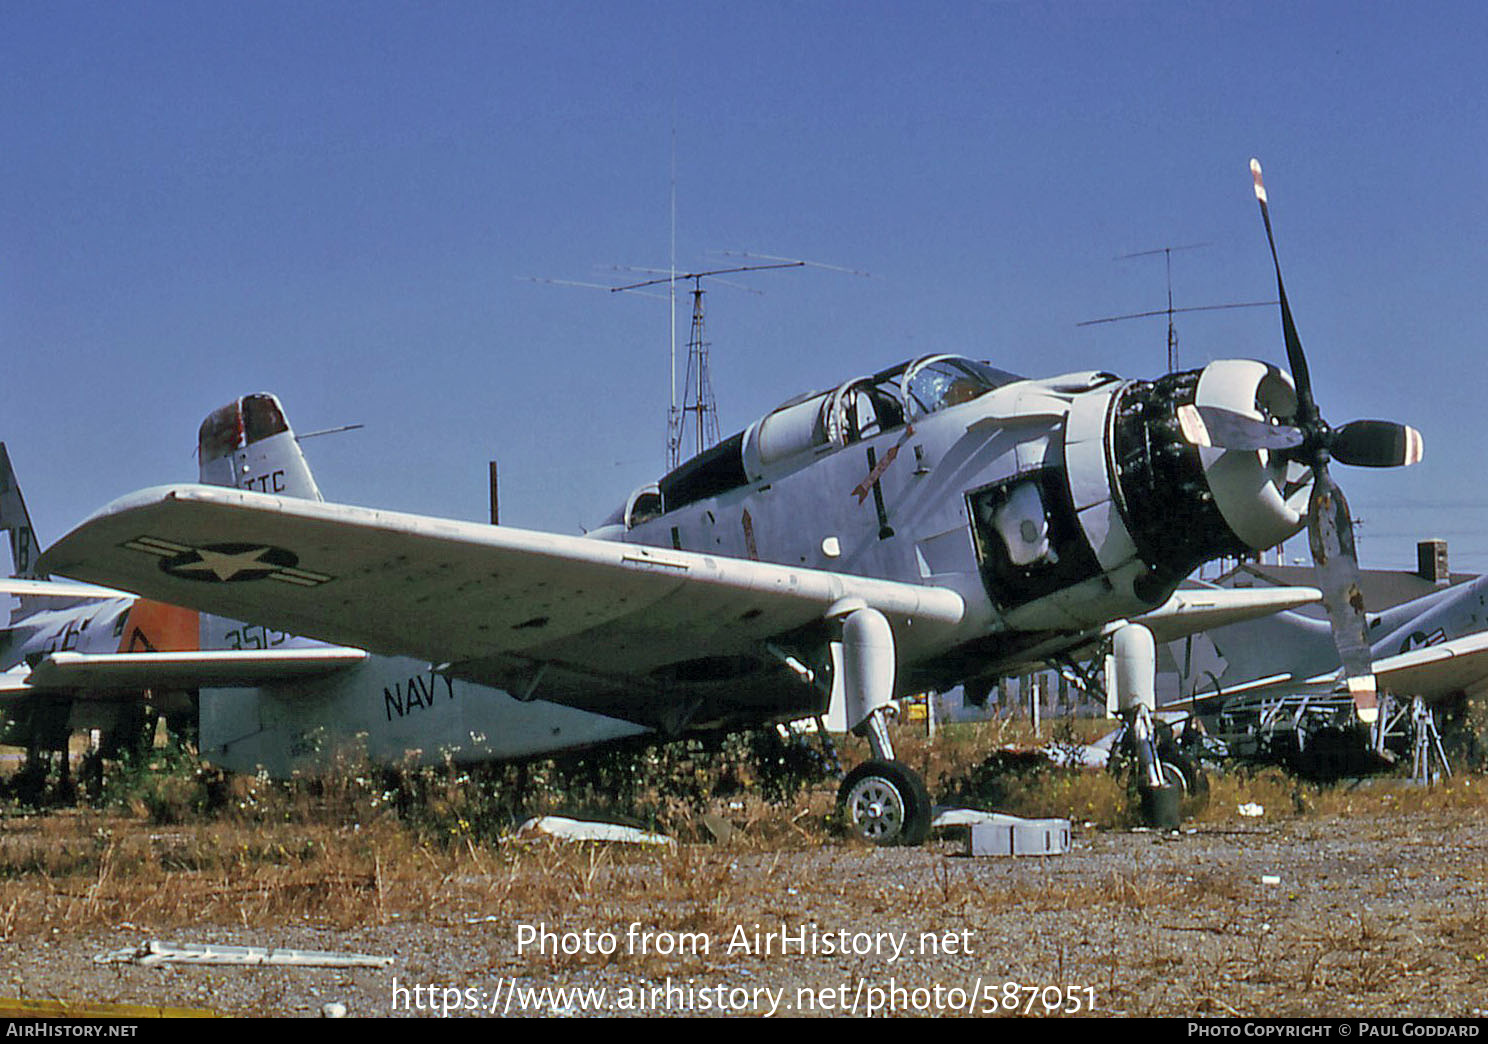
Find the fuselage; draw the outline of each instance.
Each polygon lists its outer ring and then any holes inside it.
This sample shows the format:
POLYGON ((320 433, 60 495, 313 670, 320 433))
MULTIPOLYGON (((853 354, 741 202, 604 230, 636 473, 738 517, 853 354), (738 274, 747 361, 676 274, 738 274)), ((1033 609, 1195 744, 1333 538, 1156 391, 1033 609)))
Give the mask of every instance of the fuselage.
POLYGON ((1184 404, 1217 402, 1263 415, 1289 408, 1290 384, 1277 371, 1260 363, 1226 362, 1147 383, 1089 371, 1035 382, 955 356, 935 356, 906 363, 785 404, 627 499, 598 537, 944 587, 958 592, 968 608, 958 629, 897 634, 901 690, 955 684, 1163 603, 1183 577, 1209 558, 1272 546, 1300 528, 1306 486, 1283 490, 1286 465, 1263 454, 1200 449, 1182 438, 1176 412, 1184 404))

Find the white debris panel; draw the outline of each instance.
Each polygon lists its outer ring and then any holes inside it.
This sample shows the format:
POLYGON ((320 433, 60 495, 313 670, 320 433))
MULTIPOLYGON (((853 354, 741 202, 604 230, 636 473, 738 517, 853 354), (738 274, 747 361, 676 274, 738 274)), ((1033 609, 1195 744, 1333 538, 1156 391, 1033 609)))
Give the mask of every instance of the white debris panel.
POLYGON ((95 963, 128 963, 149 966, 171 963, 202 965, 251 966, 338 967, 361 967, 380 968, 392 966, 393 957, 385 956, 278 948, 170 943, 158 940, 150 940, 135 948, 127 948, 94 956, 95 963))

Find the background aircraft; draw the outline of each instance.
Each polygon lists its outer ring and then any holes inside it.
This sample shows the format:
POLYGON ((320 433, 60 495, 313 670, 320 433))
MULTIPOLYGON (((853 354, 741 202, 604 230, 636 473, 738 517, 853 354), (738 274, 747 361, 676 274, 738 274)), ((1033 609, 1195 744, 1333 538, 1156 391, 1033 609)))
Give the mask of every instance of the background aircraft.
MULTIPOLYGON (((1388 710, 1371 729, 1360 725, 1344 692, 1338 655, 1327 622, 1290 611, 1193 635, 1168 646, 1186 699, 1160 709, 1191 708, 1227 754, 1281 761, 1305 774, 1328 778, 1380 767, 1431 735, 1415 736, 1415 729, 1435 730, 1427 720, 1412 721, 1412 698, 1420 698, 1431 712, 1458 711, 1465 699, 1488 687, 1488 578, 1482 577, 1368 615, 1373 671, 1389 697, 1388 710)), ((1468 743, 1482 744, 1469 730, 1468 743)), ((1481 749, 1464 752, 1481 758, 1481 749)))
MULTIPOLYGON (((0 630, 0 703, 4 720, 0 741, 27 749, 27 760, 16 780, 16 793, 27 800, 39 795, 47 774, 51 753, 66 752, 70 736, 77 731, 98 731, 100 756, 114 756, 124 747, 140 743, 146 731, 153 735, 154 716, 146 714, 147 706, 175 717, 195 715, 186 693, 171 689, 161 678, 138 679, 124 690, 86 688, 68 684, 55 689, 34 685, 33 667, 52 654, 70 655, 79 650, 102 652, 172 651, 196 648, 196 612, 156 604, 124 593, 85 585, 58 583, 39 579, 34 568, 38 550, 29 514, 4 443, 0 445, 0 530, 8 531, 15 579, 0 580, 0 593, 19 599, 8 626, 0 630)), ((64 755, 59 761, 62 787, 70 788, 69 761, 64 755)))

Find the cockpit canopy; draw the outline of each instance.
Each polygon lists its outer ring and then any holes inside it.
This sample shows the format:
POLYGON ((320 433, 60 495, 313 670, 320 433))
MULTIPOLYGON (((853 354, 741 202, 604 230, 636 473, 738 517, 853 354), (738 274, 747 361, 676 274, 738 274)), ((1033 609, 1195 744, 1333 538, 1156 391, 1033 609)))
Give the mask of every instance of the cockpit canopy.
POLYGON ((752 474, 810 449, 843 445, 869 437, 974 399, 997 388, 1024 379, 981 362, 953 355, 934 355, 904 363, 873 375, 851 379, 835 389, 788 402, 765 417, 745 435, 745 466, 752 474))
POLYGON ((947 355, 923 359, 906 368, 900 384, 910 421, 969 401, 991 390, 1025 379, 976 360, 947 355))
POLYGON ((637 491, 609 523, 622 522, 626 529, 658 515, 760 479, 801 454, 844 446, 918 421, 934 413, 957 406, 1024 378, 968 358, 945 353, 908 361, 872 375, 853 378, 832 390, 808 394, 788 401, 745 430, 692 458, 651 486, 637 491))
POLYGON ((204 420, 199 430, 199 455, 202 460, 214 460, 261 440, 290 430, 282 408, 275 396, 265 393, 246 396, 214 411, 204 420))

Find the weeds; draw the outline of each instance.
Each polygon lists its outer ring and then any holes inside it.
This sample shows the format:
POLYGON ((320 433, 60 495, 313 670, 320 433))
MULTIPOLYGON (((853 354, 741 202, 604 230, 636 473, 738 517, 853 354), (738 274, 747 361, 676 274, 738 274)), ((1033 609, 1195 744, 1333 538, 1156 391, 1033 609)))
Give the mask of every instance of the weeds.
MULTIPOLYGON (((97 805, 0 820, 0 940, 50 927, 122 923, 166 925, 213 919, 247 925, 299 920, 328 925, 387 922, 401 915, 462 920, 473 910, 498 918, 516 902, 541 909, 640 900, 656 928, 721 927, 731 915, 732 859, 741 853, 822 846, 835 791, 815 756, 781 737, 756 735, 605 752, 570 759, 472 769, 449 765, 389 772, 349 763, 321 778, 275 782, 263 777, 228 776, 200 766, 185 745, 173 744, 109 767, 97 805), (625 817, 683 840, 674 852, 638 852, 605 847, 507 843, 518 819, 545 811, 625 817), (728 821, 735 833, 726 846, 708 846, 698 818, 705 811, 728 821)), ((1125 789, 1109 772, 1057 767, 1041 756, 1002 748, 1007 742, 1031 738, 1002 722, 944 729, 933 744, 903 728, 896 737, 902 758, 928 771, 934 797, 1029 816, 1059 816, 1109 829, 1129 825, 1125 789)), ((1476 809, 1488 804, 1488 782, 1464 775, 1427 790, 1394 780, 1328 787, 1299 781, 1277 768, 1214 774, 1204 825, 1236 821, 1240 804, 1262 804, 1267 818, 1476 809)), ((1041 901, 1050 909, 1071 909, 1102 894, 1139 918, 1173 900, 1172 881, 1161 896, 1140 876, 1054 888, 1041 901)), ((914 888, 920 902, 942 908, 996 905, 1001 890, 947 865, 914 888)), ((1483 909, 1450 925, 1452 944, 1480 963, 1483 909)), ((1246 891, 1220 878, 1176 886, 1191 901, 1246 891)), ((1308 981, 1328 976, 1336 943, 1325 940, 1302 968, 1308 981)), ((773 869, 767 876, 784 912, 801 881, 773 869)), ((1077 742, 1072 725, 1055 742, 1077 742)), ((882 899, 884 910, 904 901, 895 894, 882 899)), ((1079 723, 1093 734, 1104 723, 1079 723)), ((1384 968, 1356 969, 1377 978, 1384 968)))

